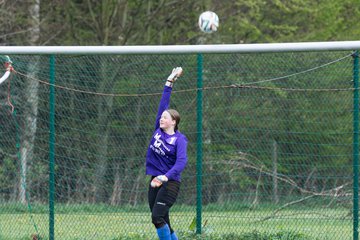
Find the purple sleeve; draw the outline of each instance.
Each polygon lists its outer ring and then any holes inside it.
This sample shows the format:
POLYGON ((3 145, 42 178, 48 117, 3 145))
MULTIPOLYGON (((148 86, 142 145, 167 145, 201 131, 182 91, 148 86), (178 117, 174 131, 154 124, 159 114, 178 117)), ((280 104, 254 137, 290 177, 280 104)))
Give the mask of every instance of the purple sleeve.
POLYGON ((186 166, 187 162, 187 140, 185 136, 184 138, 180 138, 177 144, 176 157, 176 161, 173 167, 165 174, 168 178, 169 179, 173 179, 173 176, 179 176, 186 166))
POLYGON ((167 86, 164 86, 163 93, 159 104, 158 111, 156 118, 155 126, 155 130, 160 127, 160 125, 159 121, 163 112, 167 109, 169 108, 170 99, 172 88, 167 86))

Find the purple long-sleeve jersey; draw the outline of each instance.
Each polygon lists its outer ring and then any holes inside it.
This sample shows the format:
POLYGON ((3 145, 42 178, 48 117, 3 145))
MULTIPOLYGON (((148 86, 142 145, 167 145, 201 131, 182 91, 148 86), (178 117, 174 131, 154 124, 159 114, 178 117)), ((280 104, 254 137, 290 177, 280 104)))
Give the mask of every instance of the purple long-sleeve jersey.
POLYGON ((156 119, 155 126, 155 130, 153 134, 147 151, 146 158, 146 174, 154 176, 164 175, 170 180, 181 181, 181 174, 185 167, 187 163, 187 144, 188 140, 183 134, 176 130, 173 135, 169 135, 163 131, 160 127, 160 119, 163 112, 169 107, 170 99, 172 88, 165 85, 163 92, 160 102, 156 119))

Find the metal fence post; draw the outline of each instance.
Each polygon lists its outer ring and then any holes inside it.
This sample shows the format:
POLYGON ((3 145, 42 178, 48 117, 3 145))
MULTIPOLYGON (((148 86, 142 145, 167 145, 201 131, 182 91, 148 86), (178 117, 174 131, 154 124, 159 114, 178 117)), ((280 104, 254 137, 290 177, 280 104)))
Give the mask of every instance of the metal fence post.
POLYGON ((202 89, 203 85, 202 78, 202 70, 203 58, 202 54, 198 54, 197 59, 197 70, 198 74, 197 81, 197 162, 196 166, 197 178, 197 194, 196 229, 196 233, 201 235, 202 228, 201 230, 202 218, 202 89))
POLYGON ((55 86, 54 88, 55 80, 55 56, 51 54, 50 59, 50 93, 49 97, 50 107, 50 118, 49 127, 50 131, 49 142, 49 239, 54 240, 54 225, 55 221, 54 216, 54 207, 55 185, 54 169, 55 161, 55 105, 55 86))
POLYGON ((353 99, 354 103, 353 128, 353 239, 358 240, 359 233, 358 228, 358 223, 359 225, 358 218, 359 204, 358 200, 359 182, 358 184, 359 178, 359 170, 358 166, 359 162, 359 122, 359 92, 358 88, 359 86, 358 82, 359 78, 359 54, 357 50, 353 55, 354 60, 353 71, 353 78, 354 94, 353 99))

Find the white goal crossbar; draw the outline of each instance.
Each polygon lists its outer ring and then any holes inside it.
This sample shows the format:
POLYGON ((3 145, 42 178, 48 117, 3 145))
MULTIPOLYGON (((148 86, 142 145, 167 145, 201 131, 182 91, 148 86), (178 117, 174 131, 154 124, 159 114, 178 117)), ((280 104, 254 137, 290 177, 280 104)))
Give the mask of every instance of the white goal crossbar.
POLYGON ((231 52, 235 53, 268 52, 283 52, 306 51, 329 51, 352 50, 360 50, 360 41, 330 41, 328 42, 309 42, 287 43, 274 43, 252 44, 225 44, 203 45, 159 45, 115 46, 0 46, 0 54, 5 54, 9 55, 18 54, 175 54, 198 53, 227 53, 231 52))

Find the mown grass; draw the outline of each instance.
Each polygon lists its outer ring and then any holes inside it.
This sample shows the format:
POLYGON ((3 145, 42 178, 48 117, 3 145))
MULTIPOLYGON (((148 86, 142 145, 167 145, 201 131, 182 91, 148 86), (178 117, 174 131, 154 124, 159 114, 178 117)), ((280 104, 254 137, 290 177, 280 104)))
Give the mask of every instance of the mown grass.
MULTIPOLYGON (((316 239, 323 240, 352 239, 352 218, 344 217, 348 213, 346 209, 325 209, 319 208, 287 209, 275 214, 274 209, 270 207, 258 209, 245 208, 233 210, 216 211, 216 207, 203 208, 202 223, 202 234, 197 234, 193 223, 195 216, 195 207, 187 207, 177 206, 172 209, 171 216, 172 223, 180 239, 197 239, 252 240, 283 240, 316 239)), ((156 239, 156 233, 151 223, 150 214, 146 206, 134 208, 130 206, 126 207, 111 207, 103 205, 57 205, 55 211, 55 239, 70 240, 90 240, 94 239, 115 240, 125 240, 156 239)), ((0 240, 19 240, 32 239, 32 236, 39 235, 39 239, 48 239, 49 225, 48 207, 44 206, 32 206, 32 214, 26 207, 17 205, 2 207, 0 213, 0 240)))

